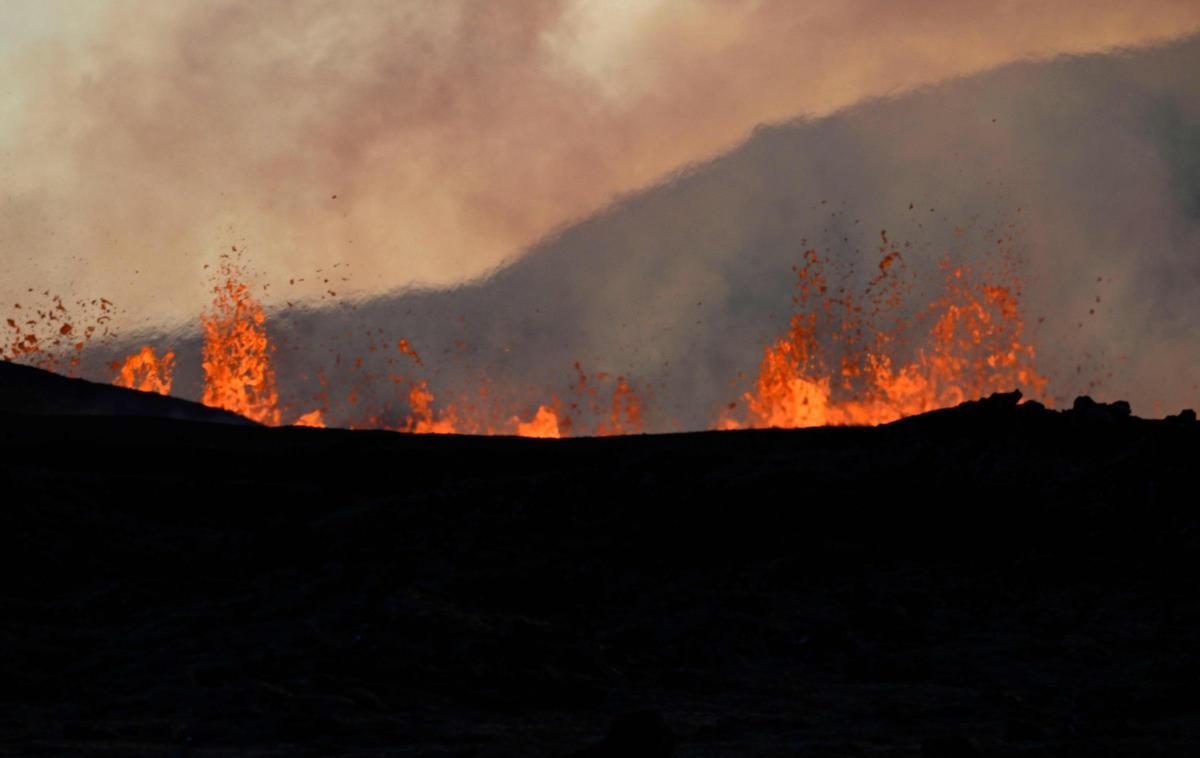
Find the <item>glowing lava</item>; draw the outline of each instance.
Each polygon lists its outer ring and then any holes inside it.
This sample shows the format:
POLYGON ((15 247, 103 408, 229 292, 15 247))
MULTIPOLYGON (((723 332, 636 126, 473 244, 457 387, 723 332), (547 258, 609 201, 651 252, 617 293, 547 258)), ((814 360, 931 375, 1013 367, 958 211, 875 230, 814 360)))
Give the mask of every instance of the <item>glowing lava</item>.
POLYGON ((428 388, 427 382, 423 380, 412 387, 409 393, 411 414, 400 431, 422 434, 453 434, 459 431, 453 406, 440 414, 436 413, 433 406, 434 396, 428 388))
MULTIPOLYGON (((833 264, 809 249, 795 270, 794 312, 786 332, 765 347, 752 388, 728 407, 716 424, 721 429, 879 424, 1019 387, 1030 398, 1040 398, 1048 382, 1035 370, 1035 349, 1025 340, 1018 279, 1010 248, 998 272, 984 269, 986 258, 974 265, 954 261, 949 255, 939 263, 939 291, 922 307, 904 309, 903 296, 913 287, 902 254, 883 232, 879 262, 861 290, 831 287, 825 271, 833 264)), ((478 388, 439 405, 429 379, 407 376, 407 371, 382 374, 397 386, 408 412, 398 416, 387 407, 371 409, 353 428, 381 428, 418 434, 506 434, 552 438, 592 433, 599 436, 641 433, 646 405, 630 379, 601 372, 589 376, 576 362, 575 377, 563 402, 556 393, 497 391, 490 377, 479 376, 478 388)), ((279 425, 282 414, 263 307, 254 298, 236 262, 222 256, 211 306, 202 316, 203 402, 269 425, 279 425)), ((174 353, 157 356, 149 345, 113 367, 118 385, 164 394, 171 390, 174 353)), ((43 355, 41 339, 15 320, 8 320, 15 336, 4 357, 43 355)), ((329 416, 329 381, 321 369, 317 409, 298 415, 293 425, 324 427, 329 416)), ((360 404, 368 383, 382 376, 364 370, 362 356, 350 361, 355 378, 346 401, 351 407, 360 404)), ((408 371, 430 372, 409 340, 390 337, 384 342, 410 361, 408 371)), ((43 316, 57 332, 51 344, 61 344, 75 329, 61 320, 61 305, 43 316)), ((844 270, 837 270, 839 281, 849 280, 844 270)))
POLYGON ((545 438, 559 438, 563 436, 560 430, 558 412, 551 408, 543 405, 538 407, 534 417, 529 421, 525 422, 514 416, 512 420, 515 426, 515 435, 524 437, 545 438))
POLYGON ((253 298, 249 286, 241 281, 241 273, 236 263, 223 255, 219 269, 219 283, 215 286, 211 310, 201 315, 203 335, 202 364, 204 375, 203 404, 231 411, 263 424, 278 425, 280 421, 279 400, 271 357, 274 348, 265 329, 265 317, 261 305, 253 298))
POLYGON ((876 425, 1018 387, 1031 397, 1039 397, 1048 382, 1034 369, 1035 349, 1022 340, 1024 325, 1018 305, 1019 281, 1001 285, 973 282, 971 268, 944 260, 940 265, 944 278, 943 294, 909 319, 900 315, 900 291, 892 268, 903 265, 899 252, 889 247, 884 233, 885 254, 863 294, 864 305, 846 291, 831 293, 822 269, 827 263, 812 250, 805 252, 804 265, 796 268, 797 308, 788 331, 765 349, 753 390, 743 395, 747 411, 741 420, 729 414, 718 423, 719 428, 764 427, 805 427, 825 425, 876 425), (824 349, 820 337, 825 335, 832 348, 824 349))
POLYGON ((47 291, 36 293, 31 290, 29 302, 11 304, 12 313, 0 328, 7 330, 7 334, 0 337, 0 361, 18 361, 44 369, 74 376, 78 370, 83 349, 96 337, 106 339, 115 336, 110 328, 114 304, 103 298, 76 301, 69 306, 62 298, 47 291))
POLYGON ((317 428, 326 428, 323 413, 320 409, 318 409, 302 415, 293 422, 292 426, 310 427, 317 428))
POLYGON ((119 386, 146 392, 151 392, 163 395, 170 394, 174 364, 174 353, 169 351, 160 358, 152 347, 147 345, 138 352, 127 357, 124 362, 112 362, 111 367, 117 374, 112 384, 119 386))

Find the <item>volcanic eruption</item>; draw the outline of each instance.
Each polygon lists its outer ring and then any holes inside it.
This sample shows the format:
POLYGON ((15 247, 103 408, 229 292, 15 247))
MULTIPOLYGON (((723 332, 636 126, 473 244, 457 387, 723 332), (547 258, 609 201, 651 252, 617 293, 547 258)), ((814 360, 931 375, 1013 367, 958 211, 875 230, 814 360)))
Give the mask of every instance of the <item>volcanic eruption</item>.
MULTIPOLYGON (((766 345, 752 389, 742 395, 745 411, 740 419, 733 400, 712 423, 713 428, 771 427, 788 428, 829 425, 877 425, 1017 387, 1034 399, 1041 397, 1048 381, 1035 369, 1036 348, 1025 341, 1018 254, 1011 227, 998 239, 992 257, 968 262, 947 255, 936 265, 943 287, 932 301, 905 309, 905 296, 917 289, 900 249, 882 230, 877 271, 860 292, 829 284, 837 265, 810 247, 794 267, 795 293, 787 332, 766 345)), ((494 381, 485 374, 475 395, 439 405, 428 380, 407 378, 398 370, 386 377, 409 407, 401 422, 389 425, 383 409, 364 409, 356 428, 377 428, 421 434, 511 434, 534 437, 629 434, 643 431, 644 403, 627 377, 600 372, 589 377, 576 361, 577 381, 569 388, 569 403, 552 393, 527 419, 505 404, 512 394, 493 391, 494 381), (600 419, 593 428, 582 426, 581 417, 600 419)), ((225 254, 214 271, 213 303, 201 317, 204 388, 201 402, 273 427, 283 423, 283 409, 299 403, 280 399, 267 318, 236 258, 225 254)), ((169 349, 159 358, 153 346, 149 345, 113 364, 115 385, 169 394, 175 353, 169 349)), ((337 388, 323 380, 323 406, 304 410, 287 423, 325 427, 329 393, 343 391, 352 405, 363 387, 337 388)), ((407 338, 399 338, 395 350, 416 369, 424 363, 407 338)), ((354 368, 362 368, 363 358, 355 357, 354 368)))
POLYGON ((1000 4, 666 0, 391 3, 5 0, 0 10, 0 552, 0 755, 417 755, 487 758, 888 755, 897 758, 1198 754, 1200 512, 1194 507, 1200 265, 1200 6, 1167 0, 1000 4))

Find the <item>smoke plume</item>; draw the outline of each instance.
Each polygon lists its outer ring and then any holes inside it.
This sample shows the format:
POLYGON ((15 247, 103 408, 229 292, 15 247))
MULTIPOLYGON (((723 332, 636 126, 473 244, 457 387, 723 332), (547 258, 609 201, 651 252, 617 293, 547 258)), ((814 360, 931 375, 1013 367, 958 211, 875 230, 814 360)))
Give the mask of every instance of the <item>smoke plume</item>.
POLYGON ((105 296, 123 306, 127 328, 164 328, 189 322, 208 298, 203 266, 232 243, 248 247, 266 284, 268 302, 370 295, 417 285, 452 285, 486 273, 546 235, 681 167, 707 159, 735 144, 756 124, 830 113, 870 97, 891 95, 1017 60, 1148 43, 1197 28, 1200 10, 1194 2, 995 3, 854 1, 813 5, 780 0, 562 0, 327 3, 319 0, 206 1, 196 2, 42 3, 38 9, 70 32, 11 49, 2 82, 12 95, 0 118, 0 243, 5 250, 0 302, 11 302, 29 287, 68 290, 81 297, 105 296), (315 274, 341 263, 337 288, 315 274))

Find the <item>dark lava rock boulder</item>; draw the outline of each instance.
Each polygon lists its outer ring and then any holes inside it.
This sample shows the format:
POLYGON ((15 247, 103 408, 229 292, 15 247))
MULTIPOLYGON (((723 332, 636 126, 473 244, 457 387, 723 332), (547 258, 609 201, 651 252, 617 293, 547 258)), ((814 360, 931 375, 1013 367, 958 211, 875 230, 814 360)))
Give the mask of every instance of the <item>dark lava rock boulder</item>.
POLYGON ((1094 420, 1115 421, 1131 418, 1131 407, 1127 401, 1120 400, 1109 403, 1101 403, 1094 400, 1089 396, 1080 396, 1075 399, 1071 412, 1081 417, 1094 420))
POLYGON ((1189 408, 1181 410, 1178 414, 1167 416, 1164 420, 1171 423, 1192 424, 1196 423, 1197 419, 1197 414, 1195 410, 1189 408))

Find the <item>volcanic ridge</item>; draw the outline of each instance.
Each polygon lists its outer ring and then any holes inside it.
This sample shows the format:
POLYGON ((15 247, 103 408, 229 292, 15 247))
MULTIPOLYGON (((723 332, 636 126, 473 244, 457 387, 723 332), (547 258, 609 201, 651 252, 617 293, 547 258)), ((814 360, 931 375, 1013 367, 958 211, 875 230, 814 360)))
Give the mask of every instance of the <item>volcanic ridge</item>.
POLYGON ((165 755, 709 756, 794 754, 814 756, 1193 755, 1200 740, 1200 599, 1195 569, 1200 533, 1194 495, 1200 427, 1190 411, 1159 422, 1132 417, 1127 406, 1080 400, 1061 413, 1009 393, 877 427, 753 430, 553 440, 265 427, 200 413, 192 403, 82 382, 0 363, 0 532, 9 566, 0 593, 0 755, 165 755))

